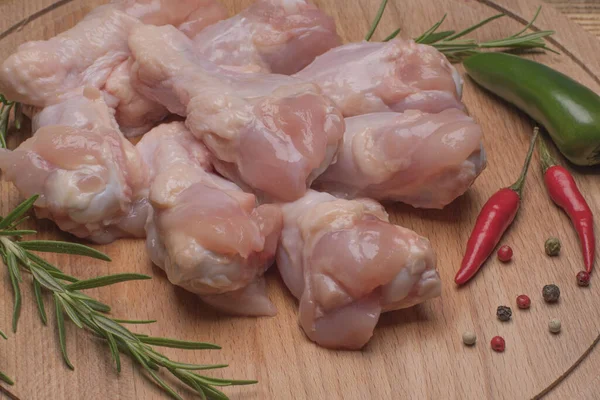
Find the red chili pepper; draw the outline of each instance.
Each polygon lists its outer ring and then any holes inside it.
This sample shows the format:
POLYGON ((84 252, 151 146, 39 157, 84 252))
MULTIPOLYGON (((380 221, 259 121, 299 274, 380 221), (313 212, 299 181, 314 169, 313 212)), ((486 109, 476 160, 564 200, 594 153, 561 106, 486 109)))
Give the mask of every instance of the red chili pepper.
POLYGON ((455 277, 455 281, 458 285, 462 285, 471 279, 489 257, 499 242, 504 233, 513 221, 519 209, 522 189, 524 184, 539 130, 536 126, 529 148, 526 159, 519 178, 514 184, 509 187, 501 189, 493 195, 490 198, 482 208, 467 244, 467 249, 460 268, 455 277))
POLYGON ((556 205, 563 209, 569 217, 578 234, 581 245, 586 271, 591 274, 593 268, 595 253, 595 240, 593 214, 585 199, 579 190, 573 177, 568 170, 557 164, 550 154, 543 139, 540 142, 540 155, 544 176, 544 181, 549 195, 556 205))

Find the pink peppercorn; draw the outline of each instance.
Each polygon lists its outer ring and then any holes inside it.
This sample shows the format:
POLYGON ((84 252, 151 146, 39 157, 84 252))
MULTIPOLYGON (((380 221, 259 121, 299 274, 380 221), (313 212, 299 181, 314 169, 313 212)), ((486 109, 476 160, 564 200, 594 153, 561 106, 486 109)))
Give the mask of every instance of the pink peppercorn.
POLYGON ((513 255, 513 251, 511 247, 507 245, 502 245, 499 249, 497 253, 498 258, 500 261, 505 263, 510 261, 511 260, 513 255))
POLYGON ((491 346, 494 351, 499 352, 503 352, 505 349, 505 341, 502 337, 498 336, 495 336, 491 341, 491 346))
POLYGON ((519 295, 516 300, 519 309, 526 309, 530 308, 531 302, 530 298, 526 295, 519 295))
POLYGON ((584 271, 580 271, 577 275, 577 282, 579 286, 589 286, 590 280, 590 275, 588 272, 584 271))

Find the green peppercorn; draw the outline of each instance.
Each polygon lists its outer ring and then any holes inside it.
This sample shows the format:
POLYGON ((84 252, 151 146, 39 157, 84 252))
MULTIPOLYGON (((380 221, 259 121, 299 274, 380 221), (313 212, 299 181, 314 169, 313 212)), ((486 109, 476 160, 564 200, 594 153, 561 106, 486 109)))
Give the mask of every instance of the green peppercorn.
POLYGON ((504 322, 510 320, 512 315, 512 311, 510 307, 504 306, 500 306, 497 308, 497 312, 496 314, 499 320, 504 322))
POLYGON ((552 238, 547 239, 545 243, 545 251, 548 256, 554 257, 559 255, 561 248, 561 243, 559 239, 554 237, 550 237, 552 238))
POLYGON ((549 285, 545 285, 542 292, 544 300, 549 303, 552 303, 557 302, 560 296, 560 290, 557 285, 551 284, 549 285))

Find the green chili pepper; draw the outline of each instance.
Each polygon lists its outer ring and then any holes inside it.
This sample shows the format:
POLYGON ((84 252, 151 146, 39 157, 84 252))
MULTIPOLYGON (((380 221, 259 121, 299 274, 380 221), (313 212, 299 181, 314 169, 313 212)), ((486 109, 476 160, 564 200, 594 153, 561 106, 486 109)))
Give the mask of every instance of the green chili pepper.
POLYGON ((558 148, 567 159, 578 165, 591 165, 600 164, 600 96, 567 76, 542 64, 513 55, 502 53, 481 53, 470 57, 463 62, 466 70, 473 80, 488 90, 515 105, 546 128, 558 148))

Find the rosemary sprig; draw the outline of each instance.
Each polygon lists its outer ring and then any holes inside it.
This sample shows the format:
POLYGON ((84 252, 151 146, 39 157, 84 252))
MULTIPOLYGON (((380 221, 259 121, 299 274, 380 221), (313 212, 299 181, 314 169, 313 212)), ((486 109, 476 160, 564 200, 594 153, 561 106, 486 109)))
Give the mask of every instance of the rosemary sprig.
MULTIPOLYGON (((431 27, 418 37, 414 39, 416 43, 431 45, 447 56, 451 62, 460 62, 470 56, 479 52, 484 49, 521 50, 539 49, 557 53, 552 49, 547 47, 544 38, 553 35, 554 31, 549 30, 526 33, 533 25, 541 10, 540 6, 531 21, 520 31, 508 37, 489 41, 479 42, 474 39, 463 39, 463 37, 497 19, 502 18, 506 14, 498 14, 488 18, 459 32, 453 30, 443 31, 438 31, 446 18, 446 14, 431 27)), ((388 0, 383 0, 378 13, 365 40, 370 40, 380 22, 388 0)), ((399 28, 382 41, 388 41, 394 39, 400 32, 399 28)))
MULTIPOLYGON (((17 328, 20 310, 20 285, 23 281, 21 271, 31 276, 37 306, 42 322, 46 324, 47 316, 42 298, 42 291, 50 292, 56 309, 56 321, 61 352, 65 363, 71 369, 75 369, 67 354, 65 321, 69 320, 78 327, 90 331, 98 337, 104 339, 114 360, 117 371, 121 369, 121 353, 129 355, 136 363, 146 370, 147 376, 173 398, 182 399, 158 373, 161 369, 166 371, 193 390, 202 398, 228 399, 228 397, 215 387, 254 384, 255 380, 229 380, 212 378, 192 371, 208 370, 227 367, 223 364, 207 365, 198 365, 174 361, 157 351, 151 346, 168 347, 193 350, 221 348, 213 344, 147 336, 142 334, 137 334, 126 328, 123 324, 140 324, 151 323, 155 321, 115 319, 109 316, 110 307, 80 292, 82 290, 111 285, 122 282, 134 280, 150 279, 149 276, 137 274, 116 274, 84 280, 79 280, 64 273, 58 268, 30 251, 38 251, 80 255, 102 260, 111 261, 108 256, 89 247, 73 243, 53 241, 23 241, 22 236, 35 233, 35 231, 18 229, 25 213, 31 208, 39 196, 33 196, 19 205, 9 214, 0 220, 0 254, 8 271, 15 295, 15 306, 13 316, 13 331, 17 328)), ((6 375, 0 373, 0 380, 9 383, 13 383, 6 375)))
POLYGON ((16 103, 8 100, 0 93, 0 148, 6 148, 6 137, 9 127, 9 123, 11 112, 14 108, 14 123, 16 128, 20 131, 22 119, 22 107, 20 103, 16 103))

